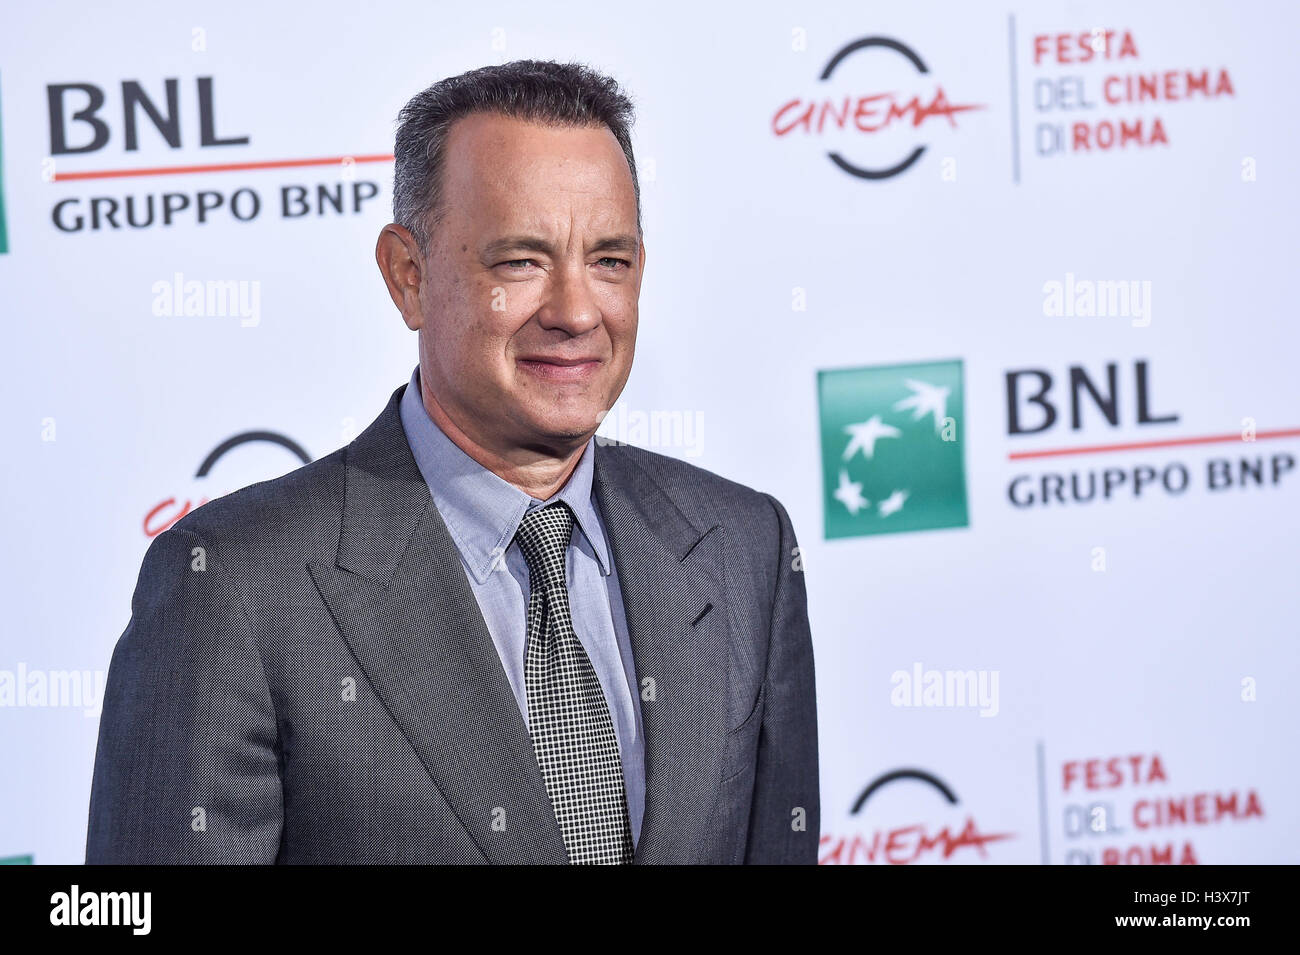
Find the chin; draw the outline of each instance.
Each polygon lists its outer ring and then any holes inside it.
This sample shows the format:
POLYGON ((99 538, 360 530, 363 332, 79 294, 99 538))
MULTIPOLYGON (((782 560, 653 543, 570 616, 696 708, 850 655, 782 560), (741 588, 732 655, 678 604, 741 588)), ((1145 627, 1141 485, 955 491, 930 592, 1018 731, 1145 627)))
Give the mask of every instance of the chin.
POLYGON ((568 427, 558 427, 551 429, 548 433, 555 438, 567 441, 573 441, 584 440, 589 437, 595 429, 590 427, 581 427, 575 425, 568 427))
POLYGON ((556 440, 573 441, 584 439, 596 430, 595 411, 587 415, 568 414, 543 418, 537 421, 536 427, 539 434, 556 440))

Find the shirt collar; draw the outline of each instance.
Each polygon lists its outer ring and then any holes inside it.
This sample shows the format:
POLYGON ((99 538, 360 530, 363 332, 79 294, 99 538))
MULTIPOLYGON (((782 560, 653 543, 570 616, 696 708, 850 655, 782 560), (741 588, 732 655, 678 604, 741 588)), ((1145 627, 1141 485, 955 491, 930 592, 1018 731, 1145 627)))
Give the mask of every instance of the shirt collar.
POLYGON ((422 401, 417 364, 400 401, 399 412, 412 453, 436 506, 477 582, 484 583, 498 559, 510 545, 524 515, 531 509, 563 500, 572 510, 577 525, 597 558, 603 576, 611 572, 603 529, 593 499, 595 439, 590 437, 571 476, 563 488, 546 501, 537 500, 479 464, 454 443, 430 417, 422 401))

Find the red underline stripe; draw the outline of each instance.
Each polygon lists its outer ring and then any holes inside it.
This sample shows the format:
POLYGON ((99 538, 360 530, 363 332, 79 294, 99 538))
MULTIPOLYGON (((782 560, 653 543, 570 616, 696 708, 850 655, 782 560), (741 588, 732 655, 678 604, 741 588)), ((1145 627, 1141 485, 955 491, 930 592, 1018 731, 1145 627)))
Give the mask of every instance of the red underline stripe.
MULTIPOLYGON (((1246 443, 1239 432, 1233 434, 1104 445, 1098 445, 1074 448, 1012 453, 1008 455, 1009 460, 1016 460, 1071 455, 1116 452, 1168 447, 1234 442, 1246 443)), ((1300 437, 1300 428, 1269 431, 1256 432, 1256 440, 1276 438, 1300 437)))
POLYGON ((393 154, 375 154, 303 159, 161 167, 121 170, 112 170, 60 173, 54 175, 54 181, 67 181, 203 173, 340 165, 347 158, 356 163, 384 162, 393 160, 393 154))

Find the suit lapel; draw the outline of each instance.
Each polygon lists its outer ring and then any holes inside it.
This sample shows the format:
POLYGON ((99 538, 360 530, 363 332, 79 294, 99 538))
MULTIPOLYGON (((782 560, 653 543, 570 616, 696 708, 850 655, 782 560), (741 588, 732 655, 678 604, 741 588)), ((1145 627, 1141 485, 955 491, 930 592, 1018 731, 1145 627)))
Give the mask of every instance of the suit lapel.
POLYGON ((335 562, 313 561, 309 567, 322 596, 370 682, 476 844, 492 863, 564 863, 567 857, 528 732, 450 536, 411 453, 399 418, 400 387, 376 421, 347 448, 342 534, 335 562))
POLYGON ((645 743, 645 813, 634 862, 683 864, 703 860, 711 838, 704 809, 713 806, 721 770, 727 684, 725 648, 729 616, 725 532, 721 526, 702 528, 690 522, 662 489, 622 449, 596 444, 594 478, 597 500, 612 544, 640 686, 645 743))

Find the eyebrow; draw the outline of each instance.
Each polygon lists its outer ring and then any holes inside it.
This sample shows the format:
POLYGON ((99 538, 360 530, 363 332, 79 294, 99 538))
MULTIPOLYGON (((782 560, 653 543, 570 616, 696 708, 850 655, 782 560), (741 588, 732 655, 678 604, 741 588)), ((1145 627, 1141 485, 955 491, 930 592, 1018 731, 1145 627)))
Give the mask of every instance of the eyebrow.
MULTIPOLYGON (((487 244, 483 250, 483 255, 489 259, 505 253, 520 250, 529 250, 553 256, 555 250, 550 242, 540 237, 531 235, 514 235, 497 239, 487 244)), ((606 252, 617 251, 633 256, 637 254, 640 244, 639 238, 631 234, 619 234, 600 239, 591 247, 590 252, 606 252)))

